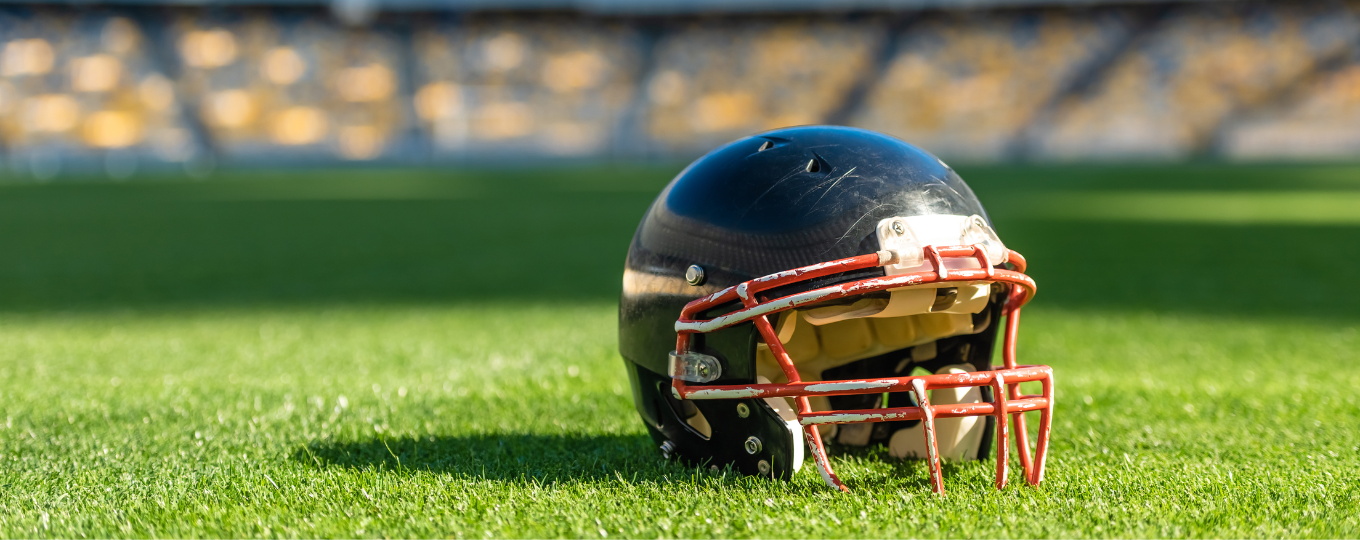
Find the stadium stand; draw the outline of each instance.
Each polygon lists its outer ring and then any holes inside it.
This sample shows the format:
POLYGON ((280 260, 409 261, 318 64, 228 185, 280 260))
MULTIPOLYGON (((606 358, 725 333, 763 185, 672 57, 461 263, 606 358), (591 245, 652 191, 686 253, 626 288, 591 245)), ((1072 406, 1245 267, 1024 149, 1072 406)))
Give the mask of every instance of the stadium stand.
POLYGON ((854 118, 853 124, 889 133, 947 155, 976 159, 1007 158, 1013 141, 1036 113, 1073 79, 1127 38, 1136 17, 1125 9, 1013 11, 981 14, 956 12, 935 14, 908 26, 884 75, 854 118))
POLYGON ((130 18, 99 12, 62 13, 22 10, 0 11, 0 35, 5 39, 0 57, 0 134, 11 169, 41 178, 53 177, 70 158, 101 162, 113 177, 132 175, 141 162, 183 162, 196 153, 196 143, 181 114, 173 81, 148 57, 145 36, 130 18))
POLYGON ((0 6, 0 156, 9 170, 41 179, 82 167, 125 178, 141 167, 379 161, 389 163, 580 158, 685 159, 744 134, 789 125, 838 121, 891 133, 945 156, 973 160, 1126 158, 1360 156, 1360 19, 1360 0, 1312 0, 1295 2, 1185 2, 1164 4, 1003 7, 850 14, 804 13, 616 17, 540 10, 476 13, 441 11, 391 13, 357 26, 317 7, 232 8, 0 6))
POLYGON ((1360 155, 1360 55, 1353 53, 1342 65, 1320 74, 1283 103, 1244 115, 1225 130, 1218 148, 1223 155, 1238 158, 1331 158, 1360 155))
POLYGON ((846 94, 854 84, 873 73, 872 54, 885 37, 884 24, 877 20, 846 21, 813 18, 784 20, 695 21, 664 36, 656 46, 654 71, 646 81, 646 135, 665 151, 695 152, 746 134, 782 126, 825 122, 829 114, 843 103, 846 94))
POLYGON ((1270 4, 1231 3, 1181 6, 1172 10, 1138 46, 1115 62, 1091 94, 1065 97, 1038 145, 1038 154, 1049 157, 1183 157, 1204 151, 1227 116, 1264 104, 1326 60, 1355 46, 1359 30, 1355 3, 1301 2, 1270 4))
POLYGON ((640 66, 640 36, 629 28, 576 18, 505 19, 477 18, 457 24, 429 24, 419 31, 415 40, 418 89, 414 95, 415 110, 429 139, 436 157, 509 154, 518 155, 596 156, 613 152, 616 136, 634 95, 640 66))
POLYGON ((340 28, 319 15, 280 15, 262 12, 207 15, 187 13, 174 19, 172 35, 180 65, 179 90, 198 112, 212 146, 229 160, 250 157, 283 160, 337 158, 352 160, 374 159, 392 150, 394 142, 408 124, 408 100, 400 85, 399 68, 402 53, 395 38, 379 30, 340 28))

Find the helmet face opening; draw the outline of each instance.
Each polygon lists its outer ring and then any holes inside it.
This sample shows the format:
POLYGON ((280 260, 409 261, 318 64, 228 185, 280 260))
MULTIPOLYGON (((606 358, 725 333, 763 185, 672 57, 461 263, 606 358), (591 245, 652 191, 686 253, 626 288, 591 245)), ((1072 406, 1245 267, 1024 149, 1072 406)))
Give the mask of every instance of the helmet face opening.
MULTIPOLYGON (((848 306, 814 307, 806 311, 792 310, 781 313, 775 326, 780 342, 803 381, 838 380, 919 374, 969 372, 988 369, 968 362, 970 344, 964 340, 940 353, 940 340, 954 336, 971 335, 985 330, 990 320, 970 314, 931 312, 890 317, 873 317, 883 312, 849 319, 848 314, 863 313, 860 301, 848 306), (829 310, 836 315, 819 320, 813 316, 819 310, 829 310)), ((920 422, 907 421, 871 426, 858 424, 830 427, 821 433, 826 438, 848 446, 866 446, 871 442, 888 443, 891 454, 897 457, 924 457, 924 453, 907 449, 921 437, 904 438, 894 432, 911 428, 920 422)), ((853 396, 809 396, 812 411, 882 408, 915 405, 915 401, 907 394, 868 394, 853 396)), ((986 422, 979 423, 969 419, 941 420, 942 425, 959 430, 963 438, 940 438, 941 456, 949 460, 977 459, 986 422)), ((762 382, 789 383, 769 345, 762 341, 757 346, 757 381, 762 382)), ((964 393, 955 389, 932 390, 932 402, 965 403, 982 402, 981 392, 964 393)), ((954 299, 958 295, 937 293, 948 288, 915 289, 927 296, 926 309, 941 307, 944 302, 928 303, 929 298, 954 299)), ((983 295, 970 309, 984 316, 992 295, 983 295)), ((870 311, 887 300, 867 301, 870 311)))
POLYGON ((641 222, 629 251, 620 306, 620 350, 628 367, 638 411, 664 455, 702 466, 732 466, 743 473, 786 478, 798 470, 806 449, 827 484, 845 491, 826 457, 823 440, 849 445, 885 444, 893 457, 929 459, 933 490, 943 492, 939 460, 981 459, 995 440, 998 460, 997 487, 1005 485, 1010 433, 1025 442, 1023 410, 1041 410, 1040 441, 1032 460, 1027 444, 1017 444, 1026 479, 1035 484, 1042 478, 1052 400, 1051 369, 1014 362, 1019 309, 1035 292, 1034 282, 1024 274, 1025 259, 1003 245, 974 194, 947 165, 926 153, 890 137, 850 128, 812 126, 775 131, 732 143, 693 163, 663 191, 641 222), (1041 395, 1020 395, 1019 382, 1041 381, 1041 395), (1003 334, 1002 366, 991 365, 996 334, 1003 334))

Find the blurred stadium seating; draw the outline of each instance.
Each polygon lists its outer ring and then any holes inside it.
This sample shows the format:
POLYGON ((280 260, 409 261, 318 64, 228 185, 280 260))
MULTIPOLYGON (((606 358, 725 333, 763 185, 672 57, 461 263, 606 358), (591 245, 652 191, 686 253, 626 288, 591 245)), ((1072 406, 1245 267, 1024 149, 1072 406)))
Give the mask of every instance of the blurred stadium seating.
MULTIPOLYGON (((1206 152, 1229 116, 1269 104, 1328 59, 1355 49, 1360 31, 1356 3, 1296 2, 1271 4, 1231 3, 1181 6, 1164 15, 1152 31, 1139 37, 1140 43, 1110 66, 1100 82, 1089 94, 1066 96, 1037 143, 1040 154, 1064 157, 1116 156, 1141 157, 1181 157, 1206 152)), ((1272 153, 1272 148, 1257 147, 1257 152, 1272 153)))
POLYGON ((853 124, 893 134, 942 154, 975 159, 1007 158, 1020 131, 1054 96, 1096 63, 1107 60, 1112 48, 1127 40, 1137 16, 1123 9, 1094 10, 1038 10, 989 13, 950 12, 927 17, 908 26, 884 74, 854 118, 853 124))
POLYGON ((169 27, 178 73, 178 90, 202 124, 205 141, 223 157, 287 160, 333 158, 364 161, 389 154, 409 123, 406 112, 410 96, 401 86, 399 76, 402 54, 396 39, 383 30, 341 28, 316 15, 252 13, 206 16, 189 12, 176 15, 169 27))
POLYGON ((504 13, 406 12, 385 14, 369 25, 347 26, 324 8, 214 9, 165 6, 87 9, 11 5, 0 8, 0 138, 8 170, 45 179, 63 170, 98 169, 117 179, 144 168, 239 164, 355 162, 422 163, 475 160, 686 158, 744 134, 787 125, 832 122, 863 126, 899 136, 947 157, 975 160, 1011 159, 1180 158, 1189 156, 1355 158, 1360 151, 1360 0, 1275 3, 1237 2, 1022 7, 843 14, 808 13, 617 17, 530 10, 504 13))
POLYGON ((659 40, 654 53, 654 70, 644 82, 646 96, 645 135, 665 150, 697 152, 750 133, 785 126, 826 122, 831 113, 842 106, 851 87, 875 73, 873 54, 885 37, 884 24, 877 20, 844 21, 807 18, 769 20, 701 20, 678 26, 659 40))
POLYGON ((14 9, 0 11, 0 36, 5 36, 0 59, 0 134, 9 166, 43 179, 57 174, 67 161, 98 161, 113 177, 132 175, 141 161, 184 162, 200 150, 179 105, 175 83, 148 53, 149 44, 136 24, 129 18, 112 13, 82 12, 48 13, 14 9))
POLYGON ((454 23, 421 25, 414 42, 417 88, 413 96, 414 110, 436 157, 555 155, 562 156, 598 156, 612 153, 634 93, 641 62, 639 35, 630 28, 586 19, 562 17, 510 18, 476 18, 454 23))
POLYGON ((1299 82, 1290 94, 1273 106, 1263 107, 1240 115, 1226 128, 1215 150, 1234 157, 1281 156, 1304 158, 1331 158, 1360 155, 1360 50, 1353 46, 1338 62, 1299 82))

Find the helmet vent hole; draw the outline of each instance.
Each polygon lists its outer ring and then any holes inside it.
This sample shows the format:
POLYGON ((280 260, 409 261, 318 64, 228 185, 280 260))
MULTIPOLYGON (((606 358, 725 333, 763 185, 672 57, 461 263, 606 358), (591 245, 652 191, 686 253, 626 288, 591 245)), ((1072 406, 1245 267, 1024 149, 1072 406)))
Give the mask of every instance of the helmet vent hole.
POLYGON ((805 168, 806 172, 813 173, 819 172, 821 168, 819 163, 817 159, 813 159, 808 162, 805 168))
POLYGON ((767 140, 758 148, 758 151, 763 151, 771 149, 774 147, 774 142, 767 140))

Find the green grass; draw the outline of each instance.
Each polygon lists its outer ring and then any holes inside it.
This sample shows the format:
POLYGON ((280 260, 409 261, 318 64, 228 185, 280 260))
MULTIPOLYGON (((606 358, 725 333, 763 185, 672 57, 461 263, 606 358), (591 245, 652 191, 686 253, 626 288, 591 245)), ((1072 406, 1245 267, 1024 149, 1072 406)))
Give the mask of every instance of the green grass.
POLYGON ((660 459, 633 411, 615 343, 614 301, 627 242, 644 208, 675 169, 660 167, 444 172, 432 171, 238 172, 194 184, 153 178, 126 183, 0 184, 0 537, 710 537, 902 536, 919 537, 1360 537, 1360 309, 1360 223, 1333 202, 1360 194, 1360 167, 1190 165, 1158 167, 973 167, 960 170, 987 204, 1007 244, 1027 255, 1041 290, 1022 323, 1021 360, 1053 364, 1058 378, 1052 457, 1044 486, 991 489, 991 462, 946 465, 946 499, 930 496, 922 463, 893 461, 884 451, 833 448, 833 463, 854 493, 833 494, 809 467, 789 483, 686 468, 660 459), (1092 199, 1118 212, 1066 210, 1092 199), (1219 192, 1233 207, 1206 205, 1219 192))

